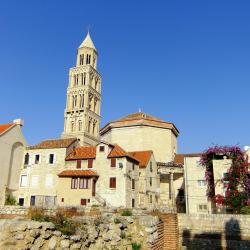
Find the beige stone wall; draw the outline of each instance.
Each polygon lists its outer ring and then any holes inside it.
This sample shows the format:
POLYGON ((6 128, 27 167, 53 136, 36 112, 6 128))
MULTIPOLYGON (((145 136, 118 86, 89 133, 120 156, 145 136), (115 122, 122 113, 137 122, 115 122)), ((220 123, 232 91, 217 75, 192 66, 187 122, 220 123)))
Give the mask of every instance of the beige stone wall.
POLYGON ((215 190, 215 194, 219 194, 224 196, 226 190, 224 189, 222 180, 223 176, 224 173, 228 172, 229 169, 232 163, 232 161, 228 159, 225 159, 221 160, 213 160, 213 166, 214 176, 215 190))
POLYGON ((188 214, 178 214, 178 221, 180 240, 181 245, 186 246, 187 249, 201 249, 201 245, 203 249, 250 249, 250 231, 249 227, 250 221, 250 216, 246 215, 214 214, 188 214))
MULTIPOLYGON (((186 183, 187 209, 190 214, 197 213, 211 213, 211 205, 207 198, 206 192, 207 188, 206 184, 202 187, 199 186, 198 181, 203 180, 205 181, 205 167, 200 166, 199 161, 200 157, 185 157, 185 175, 186 183), (203 209, 203 211, 199 210, 199 205, 207 205, 207 210, 203 209)), ((228 159, 221 159, 217 160, 213 160, 214 181, 215 185, 215 194, 225 195, 225 190, 222 183, 223 173, 227 172, 231 165, 232 161, 228 159)))
POLYGON ((211 211, 210 205, 207 198, 206 193, 206 185, 202 187, 198 184, 199 179, 200 180, 205 181, 205 168, 200 165, 199 163, 200 157, 185 157, 184 168, 185 175, 184 179, 185 177, 186 203, 187 213, 193 214, 200 213, 210 213, 211 211), (207 209, 199 209, 202 208, 200 206, 204 207, 205 206, 207 206, 207 209))
POLYGON ((152 155, 146 167, 147 168, 140 168, 139 171, 139 206, 142 208, 155 208, 159 206, 160 185, 160 179, 159 175, 157 171, 157 164, 153 155, 152 155), (150 169, 150 161, 152 165, 152 172, 150 169), (150 186, 150 178, 152 178, 152 183, 150 186))
MULTIPOLYGON (((107 205, 115 207, 132 207, 132 199, 135 199, 135 206, 138 206, 138 190, 139 186, 138 179, 139 166, 135 164, 135 168, 133 171, 133 164, 124 157, 116 159, 116 167, 111 167, 111 159, 107 158, 111 148, 107 145, 102 143, 97 146, 96 157, 93 161, 93 166, 92 170, 97 171, 98 177, 96 184, 96 198, 99 202, 99 200, 105 201, 107 205), (109 183, 110 177, 116 177, 116 189, 109 188, 109 183), (105 146, 105 152, 99 152, 99 146, 105 146), (136 189, 132 190, 132 179, 135 179, 135 188, 136 189)), ((76 169, 76 161, 66 161, 66 169, 76 169)), ((81 165, 81 169, 88 169, 88 160, 82 160, 81 165)))
POLYGON ((17 189, 18 189, 18 184, 20 169, 22 163, 23 155, 26 143, 26 142, 22 133, 20 126, 14 126, 9 130, 5 133, 0 136, 0 157, 1 161, 0 168, 1 173, 0 184, 0 205, 4 205, 6 192, 10 192, 17 189))
MULTIPOLYGON (((171 192, 170 187, 170 174, 165 174, 167 175, 161 175, 160 184, 160 206, 163 207, 171 207, 173 203, 170 193, 171 192)), ((178 193, 180 188, 184 189, 184 178, 182 173, 174 173, 173 178, 174 191, 175 201, 177 200, 178 193)))
POLYGON ((174 153, 177 152, 177 139, 170 129, 159 128, 155 127, 143 126, 134 126, 132 127, 114 128, 109 132, 103 135, 102 135, 101 139, 107 141, 111 143, 117 143, 126 150, 129 151, 153 150, 156 161, 161 162, 167 162, 172 161, 174 157, 174 153))
POLYGON ((81 199, 91 199, 92 197, 92 183, 93 179, 89 177, 88 184, 88 189, 79 189, 79 177, 78 180, 78 184, 77 189, 71 189, 71 182, 72 178, 70 177, 64 178, 66 177, 60 177, 58 181, 57 190, 57 204, 60 206, 80 206, 81 204, 81 199))
POLYGON ((13 193, 17 199, 24 198, 24 205, 29 207, 30 203, 30 196, 57 196, 57 192, 58 178, 57 174, 61 172, 64 168, 65 164, 66 148, 56 148, 52 149, 34 149, 26 150, 24 155, 29 152, 30 158, 30 162, 26 167, 24 164, 24 160, 22 161, 22 165, 20 177, 18 181, 19 190, 13 193), (27 176, 27 182, 26 186, 22 187, 20 186, 21 182, 22 175, 27 176), (50 153, 55 155, 55 160, 54 164, 49 164, 49 157, 50 153), (35 157, 36 153, 40 155, 40 162, 37 164, 35 164, 35 157))

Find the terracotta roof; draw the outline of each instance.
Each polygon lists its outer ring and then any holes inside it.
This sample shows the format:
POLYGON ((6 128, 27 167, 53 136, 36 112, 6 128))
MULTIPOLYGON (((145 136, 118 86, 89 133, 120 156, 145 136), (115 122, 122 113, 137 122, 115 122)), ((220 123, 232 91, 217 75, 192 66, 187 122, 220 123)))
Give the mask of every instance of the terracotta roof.
POLYGON ((70 146, 70 145, 78 139, 74 138, 70 138, 68 139, 54 139, 42 141, 41 143, 28 147, 28 149, 41 149, 58 148, 66 148, 70 146))
POLYGON ((79 147, 74 149, 67 155, 66 160, 70 160, 83 159, 92 159, 96 158, 96 147, 94 146, 86 146, 84 147, 79 147))
POLYGON ((184 158, 187 157, 199 157, 203 154, 201 153, 194 153, 190 154, 176 154, 174 159, 174 163, 176 164, 180 164, 184 165, 184 158))
POLYGON ((97 172, 96 172, 92 170, 65 170, 58 174, 59 177, 72 177, 87 176, 98 176, 97 172))
POLYGON ((11 123, 9 124, 0 124, 0 135, 4 133, 12 127, 16 125, 15 123, 11 123))
POLYGON ((119 119, 113 121, 107 124, 100 130, 100 134, 102 135, 103 134, 112 128, 118 127, 135 126, 139 126, 141 125, 158 127, 163 128, 167 128, 173 130, 173 131, 177 137, 179 133, 179 131, 178 130, 173 123, 167 122, 161 119, 151 115, 142 112, 138 112, 123 117, 119 119))
POLYGON ((118 145, 116 144, 114 144, 114 146, 110 153, 109 152, 108 158, 125 157, 129 158, 133 160, 134 160, 139 163, 139 160, 136 158, 131 154, 127 152, 118 145))
POLYGON ((148 150, 150 151, 139 151, 129 152, 132 156, 139 160, 139 167, 141 168, 145 168, 147 165, 150 159, 153 152, 154 151, 148 150))

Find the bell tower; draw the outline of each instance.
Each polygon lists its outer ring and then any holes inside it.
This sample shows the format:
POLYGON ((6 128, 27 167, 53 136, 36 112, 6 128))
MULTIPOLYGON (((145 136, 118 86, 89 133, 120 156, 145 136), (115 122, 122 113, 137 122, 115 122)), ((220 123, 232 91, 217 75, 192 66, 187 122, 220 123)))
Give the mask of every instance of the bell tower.
POLYGON ((76 67, 70 68, 69 73, 69 82, 67 90, 67 97, 66 106, 64 114, 64 130, 61 137, 64 138, 76 138, 80 139, 80 145, 96 145, 99 141, 100 120, 101 118, 100 114, 101 92, 101 77, 97 70, 97 62, 98 54, 93 42, 88 31, 86 37, 79 47, 77 51, 76 67))

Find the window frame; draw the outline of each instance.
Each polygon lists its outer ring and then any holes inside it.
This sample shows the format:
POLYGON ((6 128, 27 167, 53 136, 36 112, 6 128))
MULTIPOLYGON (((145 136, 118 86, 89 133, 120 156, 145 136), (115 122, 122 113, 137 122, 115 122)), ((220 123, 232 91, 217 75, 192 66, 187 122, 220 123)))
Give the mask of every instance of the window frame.
POLYGON ((35 154, 34 157, 34 163, 35 165, 40 164, 41 156, 40 154, 35 154), (36 157, 38 156, 38 162, 36 158, 36 157))
POLYGON ((109 180, 109 188, 112 189, 116 189, 117 185, 116 184, 116 177, 110 177, 109 180))
POLYGON ((111 158, 110 165, 111 168, 116 168, 116 158, 111 158))
POLYGON ((56 154, 54 153, 49 153, 48 156, 48 164, 52 165, 55 164, 55 163, 56 159, 55 161, 56 157, 56 154), (50 159, 51 161, 51 155, 53 155, 53 161, 51 164, 50 159))
POLYGON ((22 187, 26 187, 28 183, 28 176, 26 175, 21 175, 20 178, 20 185, 18 186, 22 187), (25 185, 22 185, 23 181, 22 181, 24 176, 25 178, 26 176, 26 181, 25 185))
POLYGON ((89 178, 86 178, 83 177, 79 178, 79 189, 89 189, 89 178))
POLYGON ((90 168, 93 168, 93 159, 88 159, 88 166, 86 167, 90 168))
POLYGON ((78 187, 78 178, 74 177, 72 177, 71 180, 71 189, 77 189, 78 187))

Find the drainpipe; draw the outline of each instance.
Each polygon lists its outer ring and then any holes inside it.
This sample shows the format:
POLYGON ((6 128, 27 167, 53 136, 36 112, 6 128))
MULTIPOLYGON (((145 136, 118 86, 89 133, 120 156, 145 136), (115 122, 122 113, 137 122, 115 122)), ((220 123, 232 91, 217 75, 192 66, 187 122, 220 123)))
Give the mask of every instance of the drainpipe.
POLYGON ((186 210, 186 214, 189 214, 189 205, 188 194, 188 190, 187 186, 188 188, 187 181, 187 170, 186 159, 184 156, 184 176, 185 190, 185 194, 184 192, 185 196, 186 210))

